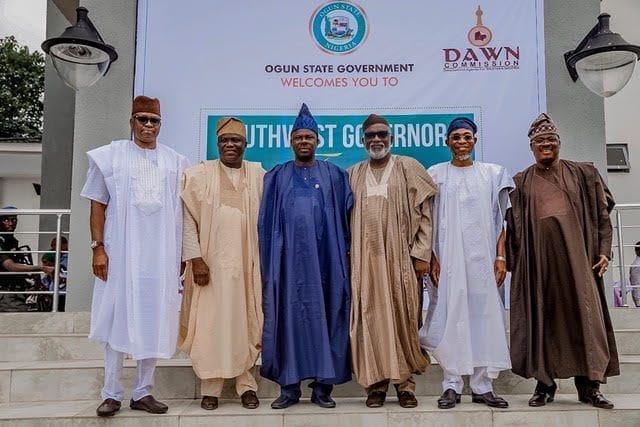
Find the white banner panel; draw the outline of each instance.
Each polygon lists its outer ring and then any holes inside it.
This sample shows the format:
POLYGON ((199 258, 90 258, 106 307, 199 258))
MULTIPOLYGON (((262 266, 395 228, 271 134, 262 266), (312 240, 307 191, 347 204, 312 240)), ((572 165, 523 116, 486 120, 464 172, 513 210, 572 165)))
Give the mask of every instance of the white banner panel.
POLYGON ((457 114, 473 118, 480 126, 476 158, 505 165, 514 173, 533 162, 526 134, 530 123, 545 107, 543 0, 457 0, 441 2, 418 0, 339 1, 259 0, 210 1, 139 0, 135 92, 161 98, 163 122, 160 140, 195 161, 216 156, 215 121, 222 115, 237 115, 247 123, 249 146, 246 159, 262 161, 266 168, 293 157, 288 140, 291 125, 302 102, 306 102, 320 124, 319 155, 346 167, 366 157, 362 147, 360 123, 372 112, 387 116, 395 134, 394 153, 414 156, 426 166, 451 158, 445 143, 446 126, 457 114))

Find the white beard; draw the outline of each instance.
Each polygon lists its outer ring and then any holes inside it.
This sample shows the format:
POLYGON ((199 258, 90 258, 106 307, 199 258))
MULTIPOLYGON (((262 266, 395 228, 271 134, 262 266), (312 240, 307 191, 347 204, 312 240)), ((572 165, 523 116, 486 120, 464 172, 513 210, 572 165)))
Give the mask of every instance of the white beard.
POLYGON ((390 151, 390 146, 377 150, 367 149, 367 152, 370 158, 375 160, 379 160, 385 157, 390 151))

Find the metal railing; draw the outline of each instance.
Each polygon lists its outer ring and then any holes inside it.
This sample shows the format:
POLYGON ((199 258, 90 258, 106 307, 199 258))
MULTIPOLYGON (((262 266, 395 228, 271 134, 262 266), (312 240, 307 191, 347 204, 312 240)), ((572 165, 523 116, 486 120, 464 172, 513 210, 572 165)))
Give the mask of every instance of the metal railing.
MULTIPOLYGON (((68 236, 68 231, 62 231, 62 215, 70 215, 71 209, 0 209, 0 216, 11 216, 32 215, 40 216, 43 215, 56 215, 56 227, 55 231, 26 231, 0 232, 0 234, 37 235, 49 234, 50 235, 55 235, 56 241, 55 250, 37 250, 25 251, 24 253, 34 254, 55 253, 53 281, 53 290, 41 291, 8 291, 0 290, 0 295, 7 294, 48 295, 52 295, 52 312, 57 312, 60 294, 59 286, 60 284, 60 268, 61 254, 65 253, 68 254, 68 251, 61 251, 61 236, 65 235, 68 236)), ((24 275, 26 272, 0 272, 0 275, 24 275)), ((0 251, 3 254, 16 254, 16 251, 0 251)), ((39 272, 35 271, 33 273, 37 274, 39 272)), ((62 293, 66 295, 66 290, 62 293)))
MULTIPOLYGON (((54 253, 55 257, 53 282, 54 280, 53 291, 0 291, 0 295, 7 294, 24 294, 33 295, 44 294, 53 296, 52 312, 58 311, 60 276, 60 265, 61 255, 69 251, 61 251, 61 236, 69 234, 61 229, 63 215, 70 215, 71 209, 0 209, 0 216, 41 215, 56 215, 56 231, 30 231, 0 232, 0 234, 39 235, 47 234, 56 236, 55 250, 45 250, 29 251, 25 253, 35 254, 54 253)), ((635 238, 632 244, 625 244, 624 230, 635 229, 640 229, 640 224, 625 225, 623 221, 623 213, 633 211, 640 213, 640 204, 617 204, 611 214, 612 223, 614 230, 614 259, 611 267, 617 267, 621 292, 622 306, 628 308, 628 299, 627 290, 631 288, 640 288, 639 285, 631 285, 627 277, 628 269, 633 265, 625 263, 624 248, 635 248, 635 238)), ((0 272, 0 275, 18 275, 25 274, 24 272, 0 272)), ((14 251, 0 251, 0 253, 16 254, 14 251)))
POLYGON ((614 234, 615 240, 613 245, 614 253, 613 267, 617 267, 618 270, 622 304, 623 307, 628 307, 627 296, 627 289, 640 288, 640 285, 633 286, 629 281, 627 275, 628 269, 633 265, 625 263, 625 254, 624 248, 627 247, 635 248, 635 238, 633 243, 629 244, 625 244, 624 231, 632 229, 640 229, 640 224, 626 225, 623 222, 623 213, 633 211, 640 213, 640 204, 617 204, 611 214, 612 223, 614 230, 614 234))

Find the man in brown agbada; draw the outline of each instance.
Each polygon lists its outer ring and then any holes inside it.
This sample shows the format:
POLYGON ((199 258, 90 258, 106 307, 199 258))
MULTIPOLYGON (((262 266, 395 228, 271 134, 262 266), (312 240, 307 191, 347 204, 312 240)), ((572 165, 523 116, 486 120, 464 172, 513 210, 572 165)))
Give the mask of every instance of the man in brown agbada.
POLYGON ((514 177, 516 188, 510 195, 512 207, 507 214, 507 251, 508 269, 513 272, 511 284, 511 352, 513 372, 526 378, 534 377, 538 382, 529 406, 542 406, 553 400, 557 386, 553 379, 574 377, 579 400, 599 408, 611 409, 614 405, 600 393, 599 386, 607 377, 619 375, 618 357, 612 325, 607 307, 602 277, 608 268, 612 239, 612 230, 609 214, 614 205, 612 196, 593 164, 559 159, 560 141, 557 128, 549 116, 543 113, 533 123, 529 131, 530 144, 536 163, 514 177))
POLYGON ((390 154, 390 146, 393 140, 388 122, 383 117, 372 114, 363 123, 363 141, 370 159, 349 168, 350 182, 354 195, 351 226, 352 232, 351 260, 352 270, 352 303, 350 332, 353 370, 359 384, 365 387, 368 395, 366 403, 367 407, 381 407, 384 403, 389 382, 396 386, 400 407, 416 407, 414 374, 422 374, 429 364, 429 357, 421 350, 418 333, 422 307, 422 279, 428 274, 432 243, 431 200, 437 189, 424 167, 413 158, 390 154))
POLYGON ((260 405, 256 394, 257 384, 251 370, 255 364, 260 350, 263 319, 261 301, 261 282, 257 235, 258 210, 262 193, 264 171, 258 163, 243 161, 243 155, 247 145, 245 125, 238 118, 224 117, 217 122, 219 160, 203 162, 185 171, 182 195, 184 214, 183 259, 188 261, 180 324, 180 348, 191 356, 195 373, 201 379, 202 409, 216 410, 225 379, 235 378, 235 387, 245 409, 254 409, 260 405))

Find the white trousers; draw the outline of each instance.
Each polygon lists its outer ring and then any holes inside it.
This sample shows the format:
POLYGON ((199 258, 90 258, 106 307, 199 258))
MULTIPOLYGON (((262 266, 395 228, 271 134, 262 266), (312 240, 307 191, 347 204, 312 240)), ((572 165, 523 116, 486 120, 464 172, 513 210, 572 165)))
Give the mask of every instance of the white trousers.
MULTIPOLYGON (((124 397, 124 390, 121 383, 123 364, 125 354, 114 350, 107 344, 105 348, 105 362, 104 385, 101 394, 103 400, 110 398, 118 401, 122 401, 124 397)), ((138 400, 150 394, 153 387, 154 375, 157 359, 153 358, 137 360, 136 381, 132 394, 133 400, 138 400)))
MULTIPOLYGON (((470 377, 470 387, 475 394, 483 394, 492 391, 492 379, 488 377, 486 367, 476 367, 473 374, 470 377)), ((453 389, 458 394, 462 394, 464 384, 462 376, 453 374, 445 370, 444 371, 444 376, 442 386, 444 392, 448 389, 453 389)))

